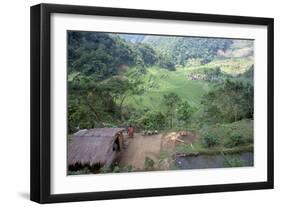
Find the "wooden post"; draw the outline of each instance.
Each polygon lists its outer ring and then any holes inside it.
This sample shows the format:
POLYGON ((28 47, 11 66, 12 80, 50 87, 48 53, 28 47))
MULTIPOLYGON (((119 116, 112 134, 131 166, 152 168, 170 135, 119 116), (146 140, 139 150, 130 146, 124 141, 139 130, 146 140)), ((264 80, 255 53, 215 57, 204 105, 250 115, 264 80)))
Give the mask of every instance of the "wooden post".
POLYGON ((120 151, 123 151, 123 133, 121 132, 119 132, 118 135, 119 147, 120 145, 120 151))

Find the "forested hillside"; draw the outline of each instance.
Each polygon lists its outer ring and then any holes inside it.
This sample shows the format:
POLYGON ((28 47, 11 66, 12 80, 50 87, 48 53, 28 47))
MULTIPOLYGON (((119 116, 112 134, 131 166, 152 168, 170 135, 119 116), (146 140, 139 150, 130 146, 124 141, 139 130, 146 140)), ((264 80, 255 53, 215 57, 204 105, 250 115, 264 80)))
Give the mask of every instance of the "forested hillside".
POLYGON ((234 41, 227 39, 201 38, 187 37, 166 37, 151 36, 143 41, 152 45, 159 51, 172 57, 173 61, 177 64, 182 65, 186 65, 190 59, 199 59, 202 63, 206 63, 212 61, 216 57, 219 50, 226 51, 234 41))
POLYGON ((142 93, 144 87, 142 84, 142 77, 147 73, 147 68, 155 65, 160 66, 165 69, 175 70, 174 64, 163 58, 149 45, 140 43, 135 44, 131 44, 121 39, 118 35, 101 33, 81 32, 68 32, 68 117, 68 129, 70 133, 82 128, 89 128, 107 124, 112 125, 119 124, 124 121, 125 111, 123 104, 127 96, 142 93))

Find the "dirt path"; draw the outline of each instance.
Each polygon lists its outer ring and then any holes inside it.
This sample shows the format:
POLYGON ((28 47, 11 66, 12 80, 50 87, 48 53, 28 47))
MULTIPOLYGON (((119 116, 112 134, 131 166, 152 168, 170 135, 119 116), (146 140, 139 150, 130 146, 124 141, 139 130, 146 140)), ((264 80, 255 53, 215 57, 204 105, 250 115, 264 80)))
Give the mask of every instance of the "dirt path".
POLYGON ((162 134, 147 136, 143 136, 143 135, 139 133, 135 133, 134 138, 127 139, 129 140, 128 148, 123 151, 121 157, 120 164, 121 166, 130 165, 138 169, 143 169, 144 165, 144 161, 147 156, 155 161, 159 159, 161 147, 161 140, 162 134))
POLYGON ((127 148, 123 150, 123 151, 120 157, 120 166, 127 166, 131 165, 133 167, 137 169, 144 169, 144 164, 145 158, 148 157, 152 159, 159 164, 159 169, 168 169, 172 162, 172 159, 169 155, 162 163, 158 163, 160 156, 160 152, 162 151, 171 156, 174 152, 176 145, 186 144, 190 144, 194 143, 198 141, 198 136, 192 132, 186 131, 181 131, 179 132, 172 132, 163 134, 161 133, 157 135, 144 136, 139 133, 135 133, 134 138, 124 138, 128 143, 127 148))

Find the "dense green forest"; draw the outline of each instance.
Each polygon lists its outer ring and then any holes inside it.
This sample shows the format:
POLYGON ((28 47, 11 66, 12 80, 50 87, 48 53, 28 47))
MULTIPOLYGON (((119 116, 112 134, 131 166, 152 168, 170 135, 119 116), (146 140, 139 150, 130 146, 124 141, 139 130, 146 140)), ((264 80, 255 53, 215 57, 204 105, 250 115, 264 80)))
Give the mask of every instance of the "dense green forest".
POLYGON ((253 104, 253 74, 254 70, 253 53, 253 40, 242 40, 215 38, 163 36, 118 34, 108 33, 68 31, 68 133, 72 134, 80 129, 88 128, 126 126, 132 124, 138 131, 155 129, 164 131, 188 129, 197 131, 204 139, 204 143, 211 146, 219 143, 220 137, 229 136, 228 141, 223 140, 225 146, 233 146, 253 142, 252 127, 254 109, 253 104))

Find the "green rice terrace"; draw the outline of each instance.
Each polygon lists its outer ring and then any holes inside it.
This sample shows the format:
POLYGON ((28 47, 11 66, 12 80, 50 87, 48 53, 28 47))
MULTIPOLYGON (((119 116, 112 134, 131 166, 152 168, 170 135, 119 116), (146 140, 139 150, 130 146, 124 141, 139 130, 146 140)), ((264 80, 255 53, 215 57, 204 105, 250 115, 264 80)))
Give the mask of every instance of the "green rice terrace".
POLYGON ((112 173, 142 171, 169 170, 212 168, 253 166, 254 141, 253 130, 253 99, 254 94, 253 83, 254 61, 253 41, 215 38, 181 37, 145 35, 115 34, 106 33, 68 31, 68 118, 68 173, 71 175, 91 173, 112 173), (134 129, 133 137, 127 132, 129 127, 134 129))

